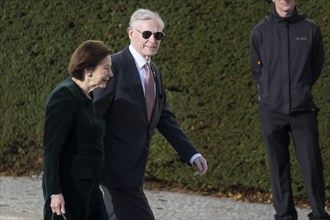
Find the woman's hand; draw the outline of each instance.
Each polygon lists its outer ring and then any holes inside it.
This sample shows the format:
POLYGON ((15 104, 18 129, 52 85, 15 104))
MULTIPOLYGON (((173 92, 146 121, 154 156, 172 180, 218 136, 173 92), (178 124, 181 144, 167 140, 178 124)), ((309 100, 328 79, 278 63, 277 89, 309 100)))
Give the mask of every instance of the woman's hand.
POLYGON ((58 215, 66 214, 65 213, 65 203, 64 198, 62 194, 56 194, 51 196, 51 201, 50 206, 52 210, 52 212, 57 214, 58 215))

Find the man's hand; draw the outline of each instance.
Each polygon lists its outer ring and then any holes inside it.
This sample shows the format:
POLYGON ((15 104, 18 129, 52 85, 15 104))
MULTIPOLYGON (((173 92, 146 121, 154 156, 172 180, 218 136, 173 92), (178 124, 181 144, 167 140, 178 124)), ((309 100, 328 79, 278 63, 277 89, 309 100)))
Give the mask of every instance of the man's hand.
POLYGON ((65 203, 64 198, 62 194, 56 194, 51 197, 51 201, 50 206, 52 210, 52 212, 57 214, 58 215, 66 214, 65 213, 65 203))
POLYGON ((193 174, 196 176, 201 176, 206 173, 208 169, 207 162, 205 158, 202 157, 204 156, 199 156, 201 157, 197 157, 193 162, 196 166, 196 172, 193 174))

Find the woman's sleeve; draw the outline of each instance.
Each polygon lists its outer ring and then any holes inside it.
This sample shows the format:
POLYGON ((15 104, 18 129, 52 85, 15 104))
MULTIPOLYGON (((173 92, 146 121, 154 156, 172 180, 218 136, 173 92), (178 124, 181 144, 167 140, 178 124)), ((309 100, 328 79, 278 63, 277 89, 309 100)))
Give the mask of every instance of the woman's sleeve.
POLYGON ((53 92, 48 99, 46 103, 45 116, 44 130, 43 145, 43 155, 44 177, 44 195, 46 198, 53 194, 61 193, 60 180, 59 167, 60 155, 68 135, 77 111, 77 101, 72 94, 69 89, 65 88, 61 88, 53 92))

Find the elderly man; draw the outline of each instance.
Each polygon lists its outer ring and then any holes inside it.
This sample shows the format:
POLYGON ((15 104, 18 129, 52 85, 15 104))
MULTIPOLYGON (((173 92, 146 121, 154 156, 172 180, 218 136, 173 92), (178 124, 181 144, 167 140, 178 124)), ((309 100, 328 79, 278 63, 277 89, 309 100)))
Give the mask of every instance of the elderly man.
POLYGON ((160 72, 155 64, 151 61, 151 57, 157 54, 161 41, 166 36, 163 32, 164 24, 159 15, 149 10, 138 9, 131 17, 128 29, 128 34, 130 41, 130 45, 118 53, 112 56, 112 68, 114 77, 103 90, 97 90, 94 94, 95 105, 105 120, 107 125, 105 137, 105 170, 106 180, 103 185, 109 190, 111 197, 109 206, 113 206, 110 215, 114 219, 124 220, 141 219, 145 220, 154 219, 154 215, 149 205, 143 190, 143 184, 151 138, 156 128, 170 143, 184 161, 196 166, 195 175, 202 176, 207 170, 207 162, 192 144, 177 122, 174 114, 168 106, 160 72))

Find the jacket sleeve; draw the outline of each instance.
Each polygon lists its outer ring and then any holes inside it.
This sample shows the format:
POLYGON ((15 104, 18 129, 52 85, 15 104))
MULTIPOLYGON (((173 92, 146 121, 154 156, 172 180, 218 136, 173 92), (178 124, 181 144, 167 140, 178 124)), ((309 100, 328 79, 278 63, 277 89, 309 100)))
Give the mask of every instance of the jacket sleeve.
POLYGON ((62 149, 64 145, 68 135, 76 113, 77 103, 74 98, 72 93, 66 88, 62 88, 54 92, 50 96, 46 104, 45 115, 44 131, 43 144, 43 151, 44 181, 43 185, 44 189, 44 196, 46 200, 51 195, 61 193, 60 180, 59 166, 60 166, 59 162, 62 149))
POLYGON ((164 104, 162 110, 160 120, 157 127, 159 131, 174 148, 178 153, 183 161, 189 163, 189 161, 194 154, 199 153, 195 147, 193 145, 182 129, 178 124, 176 120, 176 118, 174 114, 169 108, 167 105, 166 98, 164 100, 164 104))
POLYGON ((318 27, 315 32, 313 38, 312 58, 312 85, 314 85, 319 77, 320 76, 323 65, 324 59, 324 49, 322 37, 321 32, 319 27, 318 27))
POLYGON ((250 37, 249 47, 250 57, 250 67, 253 81, 258 85, 259 85, 261 75, 262 63, 260 55, 259 41, 257 32, 254 30, 253 30, 250 37))

